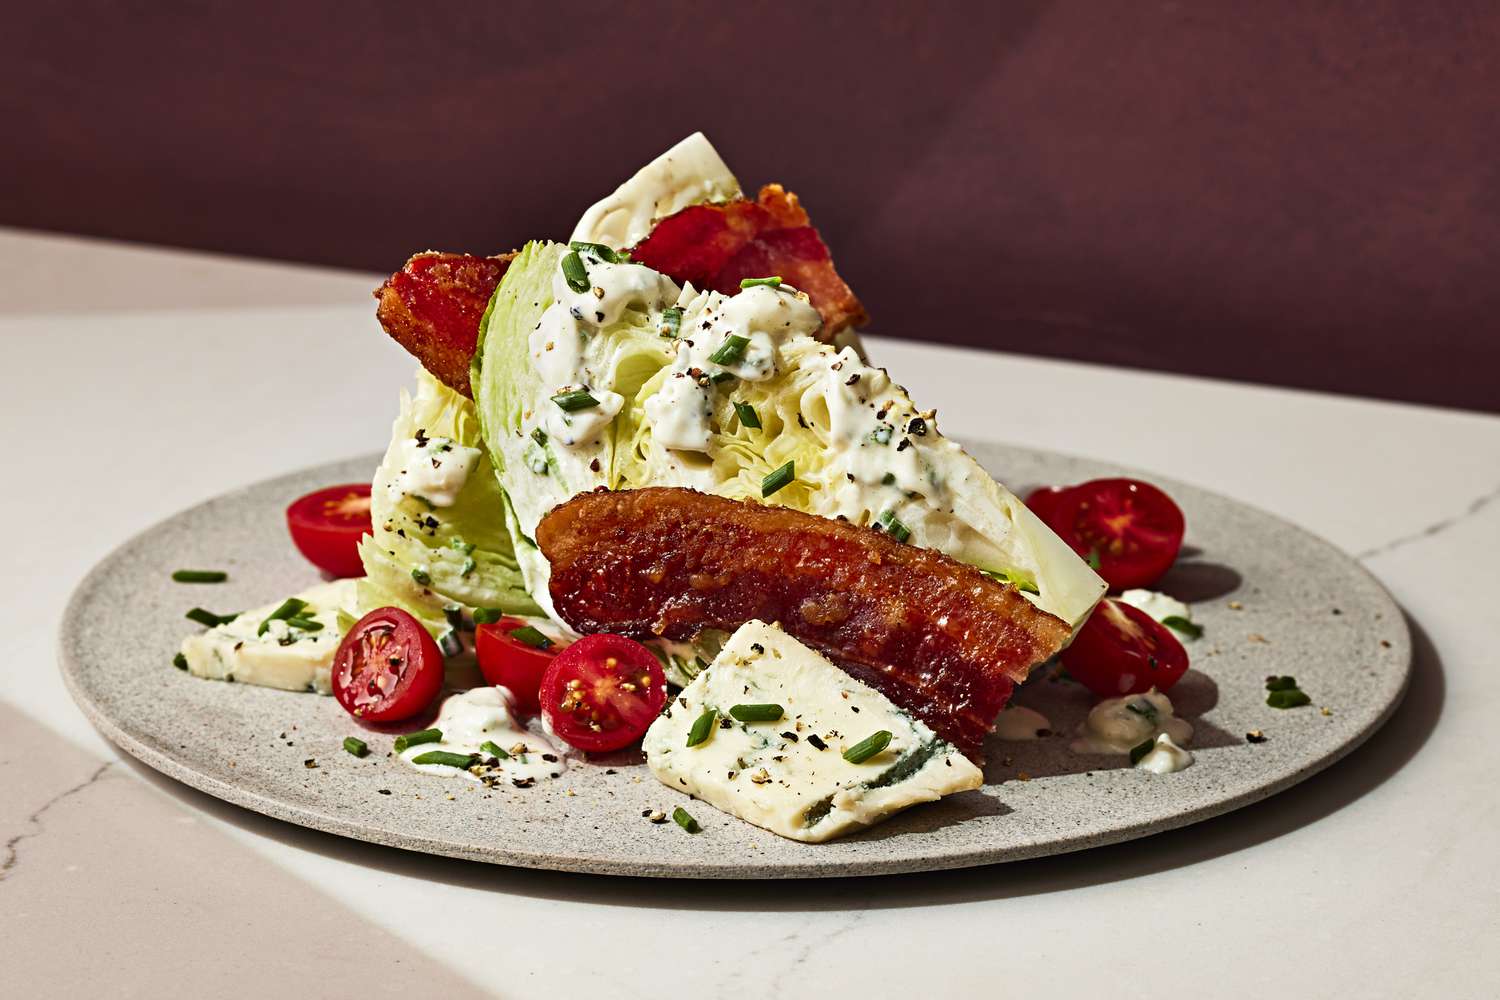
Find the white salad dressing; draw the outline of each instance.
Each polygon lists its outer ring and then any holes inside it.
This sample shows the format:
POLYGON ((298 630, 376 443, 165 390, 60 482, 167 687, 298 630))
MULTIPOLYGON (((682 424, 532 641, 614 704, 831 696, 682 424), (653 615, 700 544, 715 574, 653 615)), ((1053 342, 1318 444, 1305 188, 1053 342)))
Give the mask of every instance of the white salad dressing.
MULTIPOLYGON (((1140 610, 1158 622, 1163 622, 1169 618, 1180 618, 1189 622, 1193 621, 1191 610, 1187 604, 1167 594, 1143 589, 1129 589, 1120 594, 1119 600, 1140 610)), ((1192 633, 1173 629, 1173 634, 1184 643, 1194 641, 1196 637, 1192 633)))
POLYGON ((1002 710, 996 721, 994 735, 998 739, 1010 741, 1032 741, 1050 733, 1051 725, 1046 716, 1032 709, 1017 705, 1011 705, 1002 710))
POLYGON ((395 449, 400 465, 391 477, 387 488, 393 504, 399 503, 405 496, 419 497, 435 507, 452 507, 482 455, 481 449, 463 446, 446 437, 428 438, 419 431, 417 438, 403 440, 395 449))
POLYGON ((1194 763, 1194 756, 1188 751, 1178 745, 1168 733, 1162 733, 1157 736, 1153 747, 1134 764, 1136 768, 1159 774, 1165 774, 1180 771, 1194 763))
POLYGON ((649 234, 656 221, 689 206, 706 202, 720 202, 739 197, 741 192, 738 182, 704 135, 700 132, 689 136, 640 170, 613 193, 587 210, 575 228, 571 239, 600 243, 618 249, 635 245, 649 234))
POLYGON ((446 698, 432 727, 441 731, 441 740, 407 747, 399 756, 417 771, 440 776, 464 775, 476 780, 496 780, 524 785, 558 777, 568 767, 566 754, 546 738, 520 725, 512 714, 504 690, 494 687, 478 687, 446 698), (415 764, 415 759, 430 751, 440 751, 481 757, 480 773, 443 764, 415 764), (507 757, 499 758, 480 748, 487 741, 492 742, 506 752, 507 757))
POLYGON ((1071 748, 1075 753, 1126 754, 1147 740, 1166 733, 1176 745, 1187 743, 1192 738, 1193 728, 1189 722, 1174 715, 1172 705, 1168 697, 1153 688, 1142 694, 1134 694, 1105 700, 1096 705, 1079 727, 1071 748))

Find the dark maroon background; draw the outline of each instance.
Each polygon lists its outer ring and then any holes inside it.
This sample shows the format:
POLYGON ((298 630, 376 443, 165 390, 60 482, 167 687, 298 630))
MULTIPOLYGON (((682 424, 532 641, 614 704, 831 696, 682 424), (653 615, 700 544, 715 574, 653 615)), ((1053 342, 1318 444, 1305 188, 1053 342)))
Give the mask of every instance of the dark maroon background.
POLYGON ((583 207, 688 131, 705 129, 747 186, 778 179, 802 195, 881 333, 1500 411, 1500 349, 1500 5, 1485 2, 832 4, 572 3, 309 3, 7 5, 0 84, 0 223, 387 270, 418 248, 507 249, 532 236, 563 236, 583 207))

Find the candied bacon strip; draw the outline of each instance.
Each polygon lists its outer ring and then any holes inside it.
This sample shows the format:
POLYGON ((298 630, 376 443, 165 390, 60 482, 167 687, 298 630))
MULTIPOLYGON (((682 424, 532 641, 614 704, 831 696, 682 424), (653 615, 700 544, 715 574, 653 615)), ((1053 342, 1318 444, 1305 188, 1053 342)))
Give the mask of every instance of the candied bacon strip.
POLYGON ((705 628, 732 630, 752 618, 773 622, 886 694, 974 760, 982 760, 982 742, 1014 688, 1032 667, 1058 651, 1070 632, 1064 622, 1035 608, 1017 590, 939 552, 901 543, 878 531, 785 508, 731 500, 681 488, 584 493, 552 510, 539 524, 535 539, 551 565, 550 595, 561 618, 580 633, 611 632, 642 640, 660 637, 686 641, 705 628))
POLYGON ((846 327, 862 325, 868 318, 861 304, 834 268, 831 255, 796 195, 773 183, 762 188, 756 201, 741 200, 689 207, 657 223, 650 234, 631 251, 632 259, 665 273, 680 283, 691 281, 695 287, 735 294, 742 279, 777 275, 806 293, 825 321, 819 337, 827 342, 846 327))
POLYGON ((388 334, 419 360, 428 371, 451 388, 471 397, 470 363, 477 344, 480 321, 491 297, 516 253, 487 257, 431 251, 415 255, 377 290, 377 318, 388 334))
MULTIPOLYGON (((831 256, 796 196, 777 185, 767 185, 755 203, 741 199, 722 204, 692 206, 658 222, 652 233, 632 251, 633 257, 681 283, 690 281, 697 287, 735 294, 742 278, 778 275, 806 293, 825 321, 817 336, 826 342, 843 329, 866 322, 862 306, 834 269, 831 256)), ((446 385, 470 396, 469 369, 483 312, 515 253, 487 257, 430 251, 415 255, 376 291, 378 319, 385 331, 446 385)))

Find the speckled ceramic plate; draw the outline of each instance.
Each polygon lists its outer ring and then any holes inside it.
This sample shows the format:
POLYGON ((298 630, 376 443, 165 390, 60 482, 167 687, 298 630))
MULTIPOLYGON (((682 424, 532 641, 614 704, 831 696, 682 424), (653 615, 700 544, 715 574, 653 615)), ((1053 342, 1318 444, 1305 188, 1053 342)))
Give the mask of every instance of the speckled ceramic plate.
MULTIPOLYGON (((286 821, 380 844, 500 864, 627 875, 752 878, 893 873, 994 863, 1092 847, 1178 827, 1257 802, 1338 761, 1395 712, 1407 684, 1412 653, 1404 618, 1383 588, 1347 555, 1297 527, 1223 497, 1157 478, 1185 508, 1188 552, 1160 587, 1190 602, 1206 633, 1191 649, 1194 667, 1171 693, 1179 711, 1194 722, 1196 766, 1166 777, 1133 770, 1120 758, 1075 756, 1062 736, 1031 742, 990 741, 986 787, 905 813, 869 831, 821 846, 789 842, 699 804, 693 811, 705 829, 697 835, 641 818, 643 811, 684 803, 631 755, 580 765, 558 780, 527 789, 493 792, 469 780, 428 778, 386 757, 390 736, 366 734, 375 753, 361 761, 341 751, 341 740, 358 729, 332 698, 196 679, 170 665, 179 641, 192 627, 181 616, 194 603, 232 609, 270 602, 315 581, 285 535, 282 512, 289 499, 325 484, 369 478, 376 456, 300 472, 240 490, 181 513, 128 542, 98 565, 80 585, 65 615, 61 635, 61 667, 78 704, 108 738, 155 769, 217 797, 286 821), (1282 712, 1265 706, 1264 677, 1292 673, 1315 700, 1312 707, 1282 712), (180 566, 225 567, 232 582, 211 588, 173 584, 168 574, 180 566), (1249 745, 1245 733, 1263 729, 1267 741, 1249 745)), ((1120 471, 1102 464, 1011 447, 980 445, 970 451, 1003 481, 1013 485, 1072 481, 1120 471)), ((1069 732, 1087 712, 1089 696, 1075 684, 1039 680, 1025 686, 1016 700, 1046 713, 1058 732, 1069 732)))

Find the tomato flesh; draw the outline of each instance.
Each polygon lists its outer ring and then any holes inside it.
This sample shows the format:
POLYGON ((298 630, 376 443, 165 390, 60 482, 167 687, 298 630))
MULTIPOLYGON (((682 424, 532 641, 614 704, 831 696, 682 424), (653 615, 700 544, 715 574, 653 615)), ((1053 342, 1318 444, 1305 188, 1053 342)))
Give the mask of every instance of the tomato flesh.
POLYGON ((409 719, 426 711, 441 691, 444 677, 444 661, 438 646, 426 629, 409 613, 393 606, 374 610, 359 620, 342 639, 332 665, 332 690, 340 705, 355 718, 373 722, 393 722, 409 719))
POLYGON ((1176 684, 1187 670, 1189 662, 1186 650, 1169 629, 1139 609, 1112 598, 1104 598, 1060 658, 1069 675, 1100 697, 1111 697, 1144 692, 1153 687, 1163 692, 1176 684))
POLYGON ((286 510, 288 526, 293 542, 302 555, 319 568, 335 577, 354 577, 363 575, 364 571, 358 552, 358 544, 361 537, 372 533, 370 498, 370 483, 357 483, 329 487, 306 495, 293 502, 286 510))
POLYGON ((1089 481, 1075 486, 1034 491, 1027 499, 1028 506, 1079 554, 1097 564, 1097 571, 1115 591, 1154 585, 1170 568, 1180 551, 1186 524, 1181 510, 1167 494, 1151 484, 1132 479, 1114 478, 1089 481))
POLYGON ((540 712, 539 692, 544 674, 559 652, 558 648, 538 649, 512 637, 511 633, 527 623, 515 618, 502 618, 497 622, 477 626, 475 647, 480 669, 488 684, 506 687, 513 696, 516 709, 523 715, 536 715, 540 712))
POLYGON ((541 710, 553 732, 574 747, 591 753, 618 750, 638 741, 663 709, 667 696, 665 676, 657 659, 646 647, 628 638, 608 633, 583 637, 557 655, 547 669, 541 684, 541 710))

